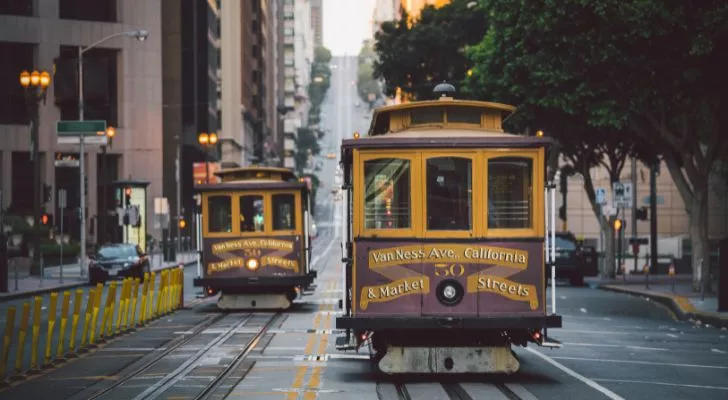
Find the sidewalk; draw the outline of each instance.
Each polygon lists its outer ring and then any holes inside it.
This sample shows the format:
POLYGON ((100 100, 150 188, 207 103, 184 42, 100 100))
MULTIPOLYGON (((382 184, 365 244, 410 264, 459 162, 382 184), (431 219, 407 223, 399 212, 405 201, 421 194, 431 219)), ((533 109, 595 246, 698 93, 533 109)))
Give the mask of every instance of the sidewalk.
MULTIPOLYGON (((82 269, 78 264, 71 264, 62 266, 63 272, 63 283, 60 282, 61 266, 48 267, 44 269, 44 276, 30 276, 29 265, 23 262, 14 260, 9 262, 8 293, 0 293, 0 302, 17 298, 76 288, 88 284, 88 275, 87 268, 82 269), (17 290, 16 287, 16 271, 17 273, 17 290)), ((196 261, 197 254, 193 252, 177 254, 177 261, 163 263, 161 254, 151 255, 152 271, 168 268, 182 263, 187 264, 196 261)))
POLYGON ((644 275, 628 275, 626 281, 622 275, 612 280, 606 280, 599 278, 586 278, 585 281, 591 286, 595 286, 601 289, 641 296, 664 305, 670 309, 682 320, 691 320, 698 324, 705 324, 728 329, 728 312, 717 312, 718 305, 716 287, 713 287, 713 293, 705 293, 703 299, 700 292, 692 292, 692 275, 686 274, 672 277, 665 275, 651 275, 646 286, 644 275))

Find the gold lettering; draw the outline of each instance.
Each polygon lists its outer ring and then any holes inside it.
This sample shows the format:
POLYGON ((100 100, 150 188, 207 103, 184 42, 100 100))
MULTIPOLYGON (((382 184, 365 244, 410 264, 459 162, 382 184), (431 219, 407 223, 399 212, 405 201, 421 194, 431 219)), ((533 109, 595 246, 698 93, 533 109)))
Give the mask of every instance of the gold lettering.
POLYGON ((292 260, 281 257, 275 256, 265 256, 261 258, 261 267, 269 266, 280 267, 280 268, 292 270, 294 272, 298 272, 299 265, 297 260, 292 260))
POLYGON ((255 238, 257 239, 243 239, 216 243, 211 246, 212 253, 216 254, 239 250, 246 249, 267 249, 280 250, 293 251, 294 247, 294 243, 291 241, 287 241, 275 239, 255 238))
POLYGON ((406 295, 420 294, 429 292, 429 277, 419 276, 421 277, 410 277, 375 286, 366 286, 362 288, 362 296, 360 296, 360 308, 365 311, 368 307, 369 303, 378 303, 391 301, 406 295))
POLYGON ((519 249, 485 246, 474 247, 465 245, 454 244, 428 245, 423 246, 415 245, 373 250, 369 251, 369 267, 373 269, 399 265, 422 263, 431 263, 435 262, 453 264, 463 263, 499 265, 521 269, 526 269, 528 265, 528 251, 519 249))
POLYGON ((488 292, 498 294, 513 300, 522 301, 528 301, 531 309, 536 311, 539 303, 536 294, 536 287, 532 285, 521 284, 502 277, 491 276, 480 273, 471 274, 467 279, 467 293, 484 292, 488 292))

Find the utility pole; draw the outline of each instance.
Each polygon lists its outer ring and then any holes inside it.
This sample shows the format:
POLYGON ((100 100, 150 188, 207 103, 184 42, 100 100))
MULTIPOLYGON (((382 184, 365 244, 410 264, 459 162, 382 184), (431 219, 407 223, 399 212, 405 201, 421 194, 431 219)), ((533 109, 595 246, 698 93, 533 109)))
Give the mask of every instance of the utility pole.
MULTIPOLYGON (((637 185, 637 162, 636 157, 633 156, 631 159, 631 169, 632 191, 632 201, 631 224, 632 224, 631 233, 632 238, 637 239, 637 192, 638 194, 637 185)), ((638 255, 639 254, 635 253, 633 262, 634 268, 635 273, 638 268, 638 255)), ((637 248, 635 244, 632 249, 637 248)))
POLYGON ((657 265, 658 256, 657 237, 657 204, 656 181, 656 177, 659 172, 660 160, 656 159, 650 169, 650 258, 651 256, 650 264, 650 268, 653 272, 657 265))
POLYGON ((179 222, 182 218, 181 203, 181 148, 182 144, 181 141, 181 137, 179 135, 175 136, 177 142, 177 147, 175 164, 176 170, 175 178, 176 180, 176 209, 177 219, 176 223, 177 253, 181 252, 181 228, 179 222))

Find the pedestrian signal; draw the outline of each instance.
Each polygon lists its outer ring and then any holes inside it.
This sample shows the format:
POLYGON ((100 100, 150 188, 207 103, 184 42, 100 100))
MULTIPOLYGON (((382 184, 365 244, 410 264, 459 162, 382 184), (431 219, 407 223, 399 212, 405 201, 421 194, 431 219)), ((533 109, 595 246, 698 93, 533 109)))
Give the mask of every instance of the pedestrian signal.
POLYGON ((614 230, 618 232, 619 231, 620 231, 623 225, 623 221, 620 219, 616 219, 613 224, 614 230))

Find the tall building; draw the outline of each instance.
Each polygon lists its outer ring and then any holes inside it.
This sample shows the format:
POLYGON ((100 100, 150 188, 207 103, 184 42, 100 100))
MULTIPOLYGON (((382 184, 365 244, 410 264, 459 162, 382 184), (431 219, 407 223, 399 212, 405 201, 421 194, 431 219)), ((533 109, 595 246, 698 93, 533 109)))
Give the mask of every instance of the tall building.
MULTIPOLYGON (((103 120, 116 129, 116 134, 104 157, 100 146, 88 144, 85 148, 87 239, 92 244, 98 240, 98 221, 106 216, 117 228, 114 212, 117 192, 112 191, 110 183, 119 179, 128 179, 148 182, 146 200, 140 203, 143 221, 152 220, 153 198, 162 196, 163 167, 162 86, 162 0, 129 1, 111 0, 14 0, 0 2, 0 139, 0 187, 3 193, 2 206, 14 215, 32 215, 34 195, 32 174, 34 161, 30 159, 29 114, 18 78, 22 70, 43 70, 53 73, 53 82, 47 90, 47 101, 39 107, 39 157, 41 182, 51 186, 50 199, 42 204, 43 210, 55 216, 54 221, 59 225, 57 195, 59 188, 67 191, 67 207, 64 214, 64 232, 77 241, 80 237, 79 207, 81 185, 78 164, 79 146, 75 144, 59 144, 56 133, 56 120, 78 120, 77 54, 79 46, 87 46, 111 35, 141 29, 149 31, 148 38, 142 42, 128 36, 117 36, 84 53, 84 117, 88 120, 103 120), (107 202, 105 207, 100 204, 105 197, 107 202)), ((149 234, 159 237, 152 224, 145 224, 149 234)), ((114 228, 114 239, 122 240, 114 228)))
POLYGON ((400 10, 401 0, 376 0, 376 1, 371 22, 372 24, 372 38, 379 31, 382 23, 389 21, 393 21, 398 19, 400 10))
MULTIPOLYGON (((177 0, 162 0, 162 55, 163 87, 162 95, 163 105, 163 192, 169 203, 173 235, 177 232, 175 216, 182 215, 188 221, 192 221, 193 203, 193 163, 217 159, 216 153, 200 147, 197 138, 200 133, 218 132, 220 124, 218 119, 219 109, 220 10, 217 1, 177 0)), ((192 223, 181 233, 184 237, 191 235, 192 223)))
POLYGON ((316 47, 323 46, 323 11, 322 0, 311 0, 311 25, 313 29, 314 35, 314 46, 316 47))
POLYGON ((275 72, 274 57, 275 45, 274 14, 272 4, 273 0, 251 0, 247 1, 221 1, 221 76, 222 80, 221 109, 222 129, 220 133, 222 158, 223 165, 247 165, 253 163, 268 162, 271 157, 268 153, 275 149, 275 110, 269 108, 275 102, 273 88, 269 86, 273 81, 275 72))
POLYGON ((283 166, 294 169, 295 140, 297 129, 307 125, 308 109, 308 102, 307 89, 310 79, 310 70, 314 54, 314 32, 311 25, 311 4, 309 0, 283 0, 283 23, 284 105, 285 114, 284 119, 284 155, 283 166))

